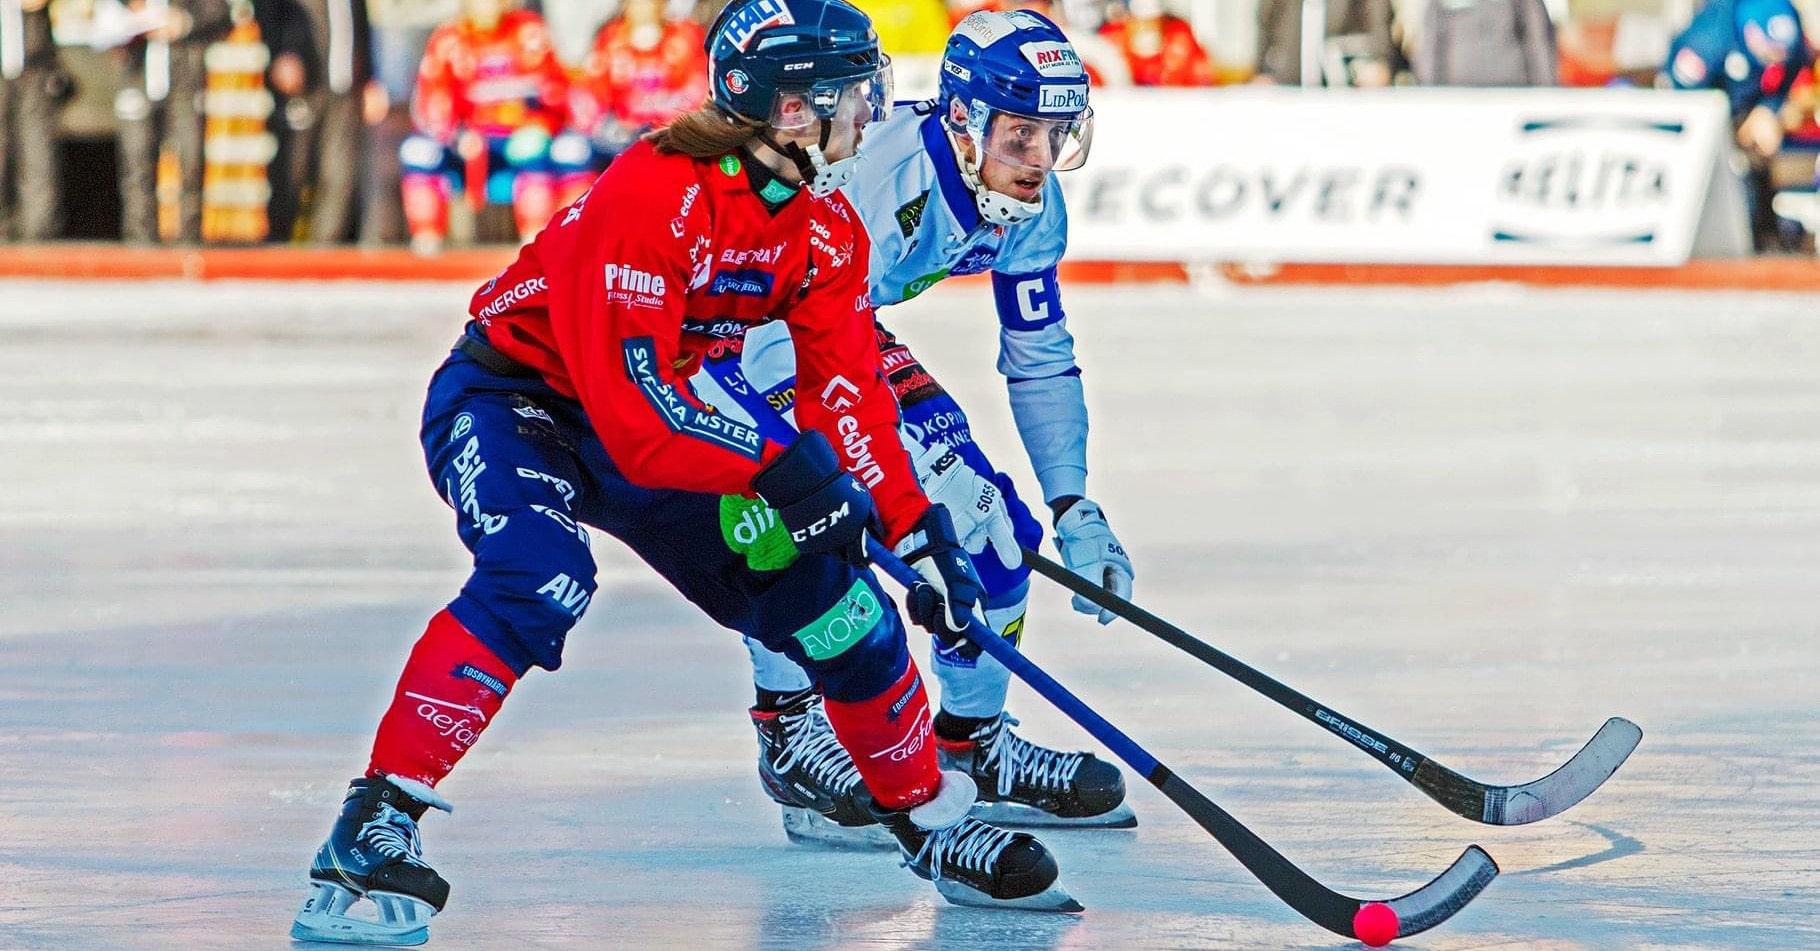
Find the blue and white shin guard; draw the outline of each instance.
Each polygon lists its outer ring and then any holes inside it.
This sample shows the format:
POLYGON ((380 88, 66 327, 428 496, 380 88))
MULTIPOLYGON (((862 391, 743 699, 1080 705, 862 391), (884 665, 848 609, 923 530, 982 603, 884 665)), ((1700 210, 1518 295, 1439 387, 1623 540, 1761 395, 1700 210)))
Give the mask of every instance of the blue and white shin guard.
MULTIPOLYGON (((941 686, 938 708, 949 715, 974 719, 994 718, 1004 712, 1011 675, 1009 670, 989 655, 946 645, 932 638, 931 653, 933 671, 941 686)), ((1000 599, 996 607, 989 601, 981 613, 986 624, 1015 647, 1020 646, 1028 597, 1028 585, 1022 585, 1013 593, 1000 599)))

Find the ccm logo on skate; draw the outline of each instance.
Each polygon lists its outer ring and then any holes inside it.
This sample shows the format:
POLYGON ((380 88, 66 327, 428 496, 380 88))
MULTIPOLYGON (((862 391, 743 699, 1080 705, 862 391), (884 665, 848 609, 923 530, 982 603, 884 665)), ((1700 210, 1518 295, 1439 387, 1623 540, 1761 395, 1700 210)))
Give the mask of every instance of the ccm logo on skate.
POLYGON ((1317 720, 1330 726, 1334 731, 1343 735, 1364 747, 1388 755, 1390 751, 1385 744, 1324 710, 1317 708, 1315 714, 1317 720))

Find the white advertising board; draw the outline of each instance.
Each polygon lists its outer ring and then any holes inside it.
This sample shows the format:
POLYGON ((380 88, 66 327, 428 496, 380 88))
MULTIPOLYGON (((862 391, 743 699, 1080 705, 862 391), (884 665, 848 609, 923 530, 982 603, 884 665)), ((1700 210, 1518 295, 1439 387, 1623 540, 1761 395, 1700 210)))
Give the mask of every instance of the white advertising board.
POLYGON ((1562 89, 1494 90, 1420 88, 1311 90, 1241 87, 1209 90, 1093 91, 1097 130, 1087 166, 1061 175, 1070 214, 1070 257, 1094 260, 1588 264, 1675 265, 1689 258, 1715 176, 1726 176, 1712 215, 1743 215, 1723 161, 1730 151, 1730 124, 1725 99, 1716 92, 1562 89))

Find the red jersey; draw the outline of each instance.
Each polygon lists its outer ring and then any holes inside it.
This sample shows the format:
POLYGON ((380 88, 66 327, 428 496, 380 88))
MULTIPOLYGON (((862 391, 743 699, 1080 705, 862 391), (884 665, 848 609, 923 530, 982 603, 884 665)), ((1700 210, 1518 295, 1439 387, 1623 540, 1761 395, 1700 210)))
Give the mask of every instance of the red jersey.
POLYGON ((665 24, 656 46, 644 50, 632 43, 632 30, 619 18, 603 26, 583 67, 584 86, 598 113, 610 116, 633 128, 663 125, 679 114, 698 107, 708 94, 708 65, 702 27, 688 20, 665 24))
POLYGON ((465 127, 488 137, 503 137, 528 124, 542 125, 553 136, 566 124, 569 81, 553 49, 546 25, 538 14, 523 9, 506 12, 493 30, 482 32, 462 18, 437 28, 430 37, 421 63, 413 103, 413 114, 417 127, 443 142, 452 141, 457 130, 465 127))
POLYGON ((660 152, 642 141, 618 157, 588 193, 553 220, 503 273, 474 294, 469 310, 494 348, 538 371, 555 390, 579 400, 611 458, 627 479, 639 485, 720 494, 749 494, 752 477, 784 447, 698 401, 686 383, 710 347, 740 346, 748 328, 779 319, 790 325, 798 369, 797 423, 825 434, 847 466, 870 490, 891 544, 912 528, 928 506, 897 432, 898 406, 882 371, 867 280, 869 241, 856 213, 840 193, 820 200, 803 191, 772 214, 754 192, 740 158, 697 159, 660 152))
POLYGON ((1189 22, 1173 16, 1164 16, 1156 32, 1142 30, 1127 22, 1108 22, 1100 32, 1124 53, 1135 85, 1144 86, 1204 86, 1214 84, 1211 61, 1196 39, 1189 22))

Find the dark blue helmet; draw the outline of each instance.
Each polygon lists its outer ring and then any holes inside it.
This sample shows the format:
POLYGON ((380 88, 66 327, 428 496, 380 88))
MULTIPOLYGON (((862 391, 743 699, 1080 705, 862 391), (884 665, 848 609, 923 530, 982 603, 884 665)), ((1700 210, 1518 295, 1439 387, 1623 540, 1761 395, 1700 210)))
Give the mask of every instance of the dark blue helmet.
MULTIPOLYGON (((818 118, 833 118, 843 90, 857 83, 877 80, 888 65, 868 16, 845 0, 732 0, 710 27, 705 47, 710 60, 711 99, 721 110, 759 122, 772 122, 780 93, 806 94, 818 118)), ((869 92, 880 112, 889 108, 888 91, 869 92)))
POLYGON ((988 157, 1025 172, 1026 179, 1044 180, 1050 172, 1072 170, 1084 164, 1092 143, 1093 113, 1088 104, 1088 75, 1078 55, 1058 26, 1033 11, 978 11, 963 19, 951 34, 940 66, 939 102, 963 180, 973 191, 981 216, 997 224, 1018 224, 1042 213, 1042 193, 1011 195, 991 190, 982 183, 981 171, 988 157))
POLYGON ((1009 12, 979 11, 961 20, 948 39, 942 63, 939 89, 944 106, 957 98, 967 105, 1032 117, 1071 118, 1088 111, 1088 77, 1078 54, 1058 27, 1040 14, 1022 10, 1009 12))

